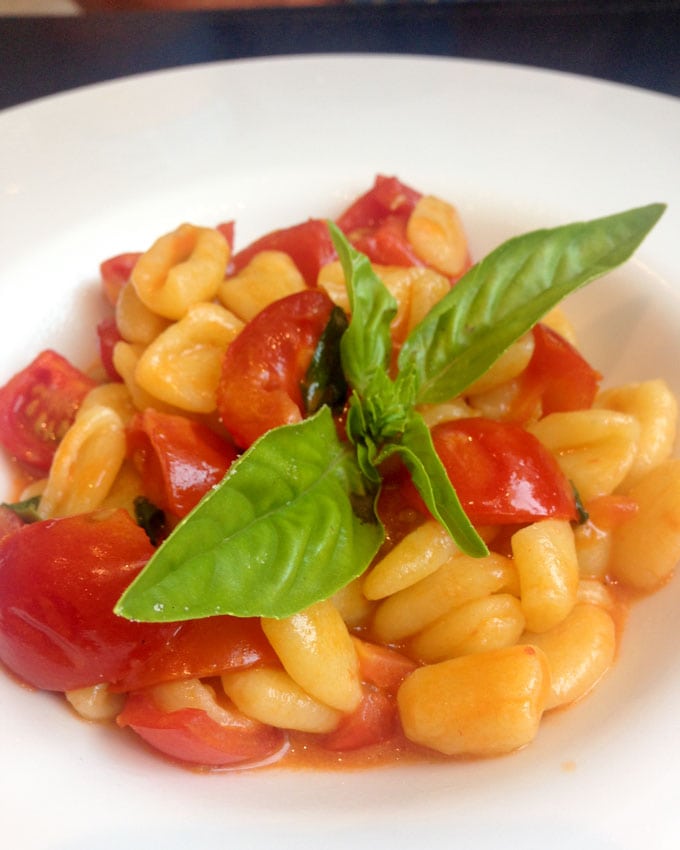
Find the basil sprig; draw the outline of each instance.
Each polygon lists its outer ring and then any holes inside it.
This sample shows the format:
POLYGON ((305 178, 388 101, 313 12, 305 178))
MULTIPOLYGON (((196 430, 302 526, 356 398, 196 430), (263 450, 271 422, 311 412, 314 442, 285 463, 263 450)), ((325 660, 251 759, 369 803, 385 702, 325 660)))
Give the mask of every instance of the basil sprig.
POLYGON ((285 617, 329 596, 365 571, 381 545, 385 534, 375 512, 382 462, 396 454, 402 459, 431 512, 444 524, 463 551, 480 556, 487 550, 466 516, 433 447, 428 430, 415 405, 441 401, 459 394, 490 367, 497 358, 563 297, 627 260, 663 213, 664 205, 654 204, 592 221, 529 233, 506 242, 471 269, 411 333, 400 350, 396 377, 390 377, 391 346, 389 328, 397 305, 364 256, 354 250, 334 224, 328 225, 345 273, 351 309, 351 322, 339 340, 342 368, 351 391, 347 422, 348 442, 340 439, 328 405, 304 421, 272 430, 257 441, 233 465, 225 477, 176 528, 119 600, 115 613, 134 620, 166 622, 220 615, 285 617))

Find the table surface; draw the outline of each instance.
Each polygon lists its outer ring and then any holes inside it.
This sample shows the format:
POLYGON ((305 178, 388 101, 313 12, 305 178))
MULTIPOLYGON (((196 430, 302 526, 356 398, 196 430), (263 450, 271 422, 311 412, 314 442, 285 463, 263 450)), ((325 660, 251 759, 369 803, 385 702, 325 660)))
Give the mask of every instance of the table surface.
POLYGON ((680 1, 655 0, 456 0, 439 3, 348 4, 289 8, 275 7, 202 12, 150 12, 90 14, 68 17, 0 17, 0 109, 80 86, 153 70, 236 58, 313 53, 395 53, 462 57, 547 68, 607 79, 680 97, 680 1))

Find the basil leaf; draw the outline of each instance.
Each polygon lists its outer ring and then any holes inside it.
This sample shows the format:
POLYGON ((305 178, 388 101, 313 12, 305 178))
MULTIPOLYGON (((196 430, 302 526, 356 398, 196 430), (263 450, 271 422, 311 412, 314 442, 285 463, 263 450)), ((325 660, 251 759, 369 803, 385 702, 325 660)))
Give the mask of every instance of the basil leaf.
POLYGON ((627 260, 663 213, 665 205, 653 204, 603 218, 530 233, 505 242, 469 271, 411 333, 401 349, 398 361, 400 369, 413 368, 418 378, 417 403, 436 403, 457 395, 485 372, 506 349, 567 295, 627 260))
POLYGON ((391 349, 390 323, 397 311, 397 302, 375 273, 367 257, 354 249, 336 225, 328 221, 330 233, 344 273, 350 304, 351 322, 341 341, 342 364, 348 383, 362 396, 366 393, 371 376, 377 371, 386 372, 390 365, 391 349))
POLYGON ((233 465, 221 484, 207 495, 158 550, 118 602, 115 612, 127 618, 155 622, 177 621, 219 615, 286 617, 334 593, 365 570, 383 541, 384 532, 373 511, 367 513, 366 500, 374 497, 363 481, 350 445, 339 440, 329 408, 325 407, 312 418, 267 432, 233 465))
POLYGON ((378 460, 380 462, 395 454, 399 455, 409 471, 413 482, 431 513, 446 529, 463 552, 474 557, 488 556, 488 549, 474 528, 463 509, 444 467, 435 450, 429 429, 421 415, 413 411, 405 428, 400 442, 387 445, 378 460))
POLYGON ((18 502, 10 503, 2 503, 1 506, 10 510, 16 514, 24 523, 29 524, 40 520, 41 518, 38 512, 40 501, 40 496, 35 496, 18 502))
POLYGON ((306 414, 316 413, 325 403, 334 411, 341 410, 346 400, 348 387, 342 367, 340 348, 341 339, 348 326, 348 318, 340 307, 334 306, 326 326, 317 344, 301 387, 306 414))

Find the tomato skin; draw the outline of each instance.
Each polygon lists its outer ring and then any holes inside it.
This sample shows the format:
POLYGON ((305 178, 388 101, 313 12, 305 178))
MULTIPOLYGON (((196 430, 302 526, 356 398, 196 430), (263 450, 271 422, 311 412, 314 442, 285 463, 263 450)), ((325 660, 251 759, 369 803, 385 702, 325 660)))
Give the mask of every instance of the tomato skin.
POLYGON ((534 350, 531 360, 520 377, 517 397, 510 410, 509 417, 510 421, 525 422, 537 414, 543 416, 556 412, 591 408, 599 388, 601 376, 565 338, 542 322, 533 327, 534 350))
POLYGON ((115 692, 130 691, 173 680, 214 676, 229 670, 243 669, 251 666, 277 662, 277 657, 263 632, 258 618, 239 618, 227 616, 217 616, 196 620, 191 620, 165 626, 155 626, 160 635, 146 653, 132 656, 126 669, 110 689, 115 692))
POLYGON ((300 421, 304 417, 303 401, 300 387, 319 339, 328 322, 333 304, 324 291, 309 289, 283 298, 267 306, 247 324, 228 348, 224 357, 217 393, 217 406, 222 422, 238 446, 246 448, 269 429, 282 425, 300 421))
POLYGON ((222 724, 213 719, 203 709, 187 708, 168 712, 162 711, 156 704, 150 691, 139 691, 130 694, 117 722, 120 727, 129 726, 151 746, 174 759, 193 764, 217 767, 236 765, 246 766, 248 762, 260 762, 283 750, 287 738, 283 731, 251 719, 235 711, 233 725, 222 724))
POLYGON ((96 383, 55 351, 48 349, 43 351, 27 366, 11 378, 0 390, 0 443, 31 474, 42 476, 48 471, 60 440, 73 422, 80 403, 96 383))
POLYGON ((23 527, 24 523, 20 517, 11 509, 3 505, 0 505, 0 543, 7 537, 19 530, 23 527))
POLYGON ((357 250, 367 255, 372 262, 383 265, 412 266, 423 265, 408 241, 406 231, 408 220, 422 194, 400 182, 397 178, 378 175, 372 188, 351 204, 339 217, 336 222, 357 250))
POLYGON ((147 496, 158 507, 179 517, 184 517, 212 487, 220 482, 237 455, 236 448, 205 425, 182 416, 163 413, 150 408, 133 416, 127 430, 128 453, 142 478, 147 496))
POLYGON ((99 345, 100 360, 108 379, 114 382, 119 382, 123 380, 115 368, 113 356, 113 351, 117 343, 122 340, 115 318, 109 317, 99 322, 96 327, 99 345))
POLYGON ((109 258, 100 264, 100 274, 102 285, 102 291, 105 298, 111 306, 115 306, 122 288, 129 280, 133 269, 141 255, 141 252, 127 252, 109 258))
POLYGON ((180 678, 206 676, 270 660, 273 654, 257 619, 217 617, 179 623, 134 623, 112 613, 117 600, 154 551, 145 534, 123 509, 118 511, 74 516, 25 525, 0 541, 0 659, 23 680, 39 689, 63 691, 104 682, 112 683, 112 690, 128 690, 180 678))
MULTIPOLYGON (((525 523, 549 517, 575 521, 578 517, 572 487, 553 457, 538 439, 518 425, 478 417, 441 423, 432 429, 433 444, 472 524, 506 524, 525 523)), ((409 478, 404 484, 403 497, 411 504, 426 513, 424 505, 409 478)))
POLYGON ((150 556, 153 550, 146 536, 123 510, 101 517, 90 515, 38 522, 27 525, 0 543, 0 657, 6 665, 28 683, 42 689, 62 691, 117 679, 126 667, 129 658, 156 628, 117 618, 112 609, 125 588, 150 556))
POLYGON ((231 260, 230 272, 237 273, 243 269, 257 253, 266 250, 282 251, 290 256, 302 275, 307 285, 311 287, 316 286, 320 269, 336 259, 336 254, 326 222, 317 218, 309 220, 293 226, 268 233, 235 254, 231 260))
POLYGON ((374 686, 364 685, 364 695, 357 709, 341 719, 336 729, 322 737, 320 743, 324 749, 335 751, 351 751, 383 742, 393 737, 398 729, 398 713, 395 697, 374 686))

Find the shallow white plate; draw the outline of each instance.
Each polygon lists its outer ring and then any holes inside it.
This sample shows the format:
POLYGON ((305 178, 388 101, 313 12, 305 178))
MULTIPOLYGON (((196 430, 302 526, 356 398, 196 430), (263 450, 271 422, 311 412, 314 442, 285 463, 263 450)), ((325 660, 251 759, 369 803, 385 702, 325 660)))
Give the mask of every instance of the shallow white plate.
MULTIPOLYGON (((152 239, 185 220, 208 224, 236 217, 240 244, 273 227, 337 213, 381 171, 456 202, 463 214, 476 257, 514 233, 665 200, 671 207, 631 264, 575 297, 568 304, 587 354, 610 381, 663 375, 680 393, 680 154, 680 103, 674 99, 576 77, 491 64, 431 59, 349 56, 236 62, 144 76, 48 99, 0 114, 0 219, 3 237, 0 258, 0 381, 4 381, 47 343, 84 364, 95 350, 91 323, 98 308, 98 261, 117 252, 146 248, 152 239)), ((680 580, 635 607, 616 667, 592 696, 566 712, 546 718, 536 743, 518 754, 497 760, 350 773, 267 772, 201 775, 170 767, 113 730, 78 722, 55 695, 33 693, 0 676, 0 833, 4 847, 33 848, 241 848, 471 848, 675 848, 680 830, 680 580)))

